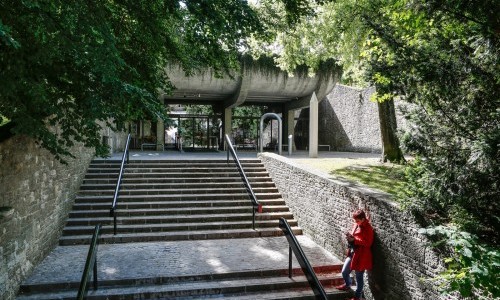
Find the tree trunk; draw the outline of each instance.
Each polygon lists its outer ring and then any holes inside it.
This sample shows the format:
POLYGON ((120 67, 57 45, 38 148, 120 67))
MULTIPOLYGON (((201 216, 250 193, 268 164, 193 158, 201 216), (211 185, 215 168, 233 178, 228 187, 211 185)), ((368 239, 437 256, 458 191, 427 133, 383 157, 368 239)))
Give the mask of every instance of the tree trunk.
POLYGON ((395 163, 404 163, 405 159, 402 152, 400 148, 399 140, 396 133, 397 127, 396 117, 395 113, 394 100, 393 99, 378 103, 379 120, 381 133, 382 147, 382 156, 381 160, 384 162, 389 161, 395 163))

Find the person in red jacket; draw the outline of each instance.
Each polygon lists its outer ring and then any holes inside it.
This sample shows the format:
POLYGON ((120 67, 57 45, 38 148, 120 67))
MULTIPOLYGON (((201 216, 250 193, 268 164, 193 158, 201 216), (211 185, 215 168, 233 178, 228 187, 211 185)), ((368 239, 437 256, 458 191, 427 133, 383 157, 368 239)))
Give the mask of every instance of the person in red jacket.
POLYGON ((373 229, 363 210, 358 210, 353 215, 354 223, 352 232, 346 233, 346 238, 349 246, 349 250, 342 269, 342 274, 345 284, 336 287, 337 289, 344 290, 350 290, 351 282, 350 274, 353 269, 355 272, 357 286, 356 284, 355 298, 351 298, 350 300, 360 300, 362 294, 364 282, 364 278, 363 278, 365 270, 372 270, 372 259, 371 246, 373 242, 374 234, 373 229))

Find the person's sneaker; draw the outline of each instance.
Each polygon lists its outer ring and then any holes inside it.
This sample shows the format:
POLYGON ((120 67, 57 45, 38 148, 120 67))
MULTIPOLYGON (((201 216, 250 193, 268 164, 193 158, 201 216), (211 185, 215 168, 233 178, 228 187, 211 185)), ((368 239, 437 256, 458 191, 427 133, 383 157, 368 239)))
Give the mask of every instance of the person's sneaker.
POLYGON ((336 289, 344 291, 346 291, 350 290, 350 287, 345 285, 346 284, 341 284, 343 285, 336 286, 336 289))

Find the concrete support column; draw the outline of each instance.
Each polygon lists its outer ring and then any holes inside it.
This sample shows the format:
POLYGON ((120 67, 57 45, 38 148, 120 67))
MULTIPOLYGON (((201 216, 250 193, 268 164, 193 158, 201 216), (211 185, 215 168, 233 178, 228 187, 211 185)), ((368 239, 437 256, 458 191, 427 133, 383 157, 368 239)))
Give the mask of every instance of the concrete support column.
POLYGON ((165 138, 165 130, 164 121, 160 119, 157 120, 156 130, 156 134, 157 140, 156 145, 157 143, 156 149, 157 151, 161 151, 164 150, 165 138))
POLYGON ((318 158, 318 111, 319 105, 318 100, 315 93, 311 97, 310 103, 309 128, 309 157, 314 158, 318 158))
POLYGON ((294 134, 295 120, 295 111, 293 110, 289 110, 285 113, 287 113, 286 119, 287 127, 287 132, 286 137, 288 141, 288 135, 292 135, 292 141, 293 145, 289 145, 288 147, 292 147, 292 151, 296 151, 294 134))
MULTIPOLYGON (((224 130, 222 139, 225 140, 225 136, 226 134, 230 135, 232 130, 232 109, 230 108, 225 108, 224 111, 224 118, 223 122, 224 122, 223 126, 224 130)), ((224 150, 228 150, 226 148, 225 142, 224 145, 224 150)))

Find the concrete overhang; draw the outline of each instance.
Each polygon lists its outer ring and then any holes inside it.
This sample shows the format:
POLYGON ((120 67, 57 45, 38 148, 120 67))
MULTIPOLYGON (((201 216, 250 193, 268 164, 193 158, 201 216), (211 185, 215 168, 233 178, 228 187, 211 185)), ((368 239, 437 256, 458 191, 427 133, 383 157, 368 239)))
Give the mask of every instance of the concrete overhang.
POLYGON ((258 65, 242 67, 241 73, 234 73, 234 75, 216 79, 214 72, 209 69, 187 77, 184 71, 178 65, 171 65, 166 68, 167 75, 176 89, 169 95, 164 93, 163 98, 166 104, 220 104, 227 108, 234 107, 244 104, 281 104, 291 109, 297 109, 308 106, 310 98, 315 91, 320 102, 333 88, 340 76, 340 68, 311 77, 297 73, 292 76, 278 68, 270 69, 263 68, 258 65))

